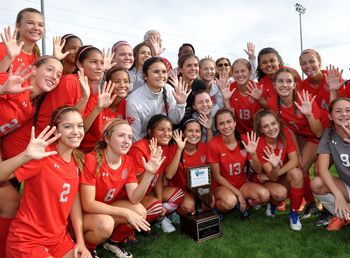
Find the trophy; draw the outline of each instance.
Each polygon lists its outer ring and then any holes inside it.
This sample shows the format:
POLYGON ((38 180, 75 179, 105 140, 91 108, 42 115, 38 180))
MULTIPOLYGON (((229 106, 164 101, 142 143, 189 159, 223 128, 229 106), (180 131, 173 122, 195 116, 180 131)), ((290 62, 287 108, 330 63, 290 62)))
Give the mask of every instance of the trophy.
POLYGON ((195 198, 196 208, 194 215, 189 215, 181 216, 180 220, 180 224, 181 232, 186 234, 195 240, 200 242, 222 236, 219 216, 209 211, 203 212, 201 207, 202 203, 210 209, 212 201, 212 195, 210 187, 211 179, 210 166, 200 166, 196 167, 187 168, 187 187, 190 192, 194 194, 195 198))

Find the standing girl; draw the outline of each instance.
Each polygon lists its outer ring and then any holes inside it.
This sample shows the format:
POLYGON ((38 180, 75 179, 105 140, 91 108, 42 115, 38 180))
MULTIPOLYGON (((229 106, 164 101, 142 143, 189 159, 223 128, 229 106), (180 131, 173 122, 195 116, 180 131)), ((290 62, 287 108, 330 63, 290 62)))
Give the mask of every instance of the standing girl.
POLYGON ((241 212, 245 211, 248 207, 247 200, 249 205, 264 203, 268 201, 270 196, 268 190, 261 185, 248 181, 247 174, 250 168, 257 172, 261 172, 261 165, 255 151, 259 140, 253 132, 251 134, 247 133, 247 140, 243 141, 240 134, 236 128, 236 119, 232 110, 226 108, 222 108, 215 114, 215 125, 220 134, 208 143, 208 161, 211 165, 212 174, 215 181, 213 185, 216 202, 216 207, 223 212, 227 212, 234 208, 239 203, 241 212))
POLYGON ((299 164, 297 149, 289 129, 284 129, 278 120, 277 114, 270 110, 263 109, 255 114, 254 119, 254 127, 257 135, 261 137, 258 145, 257 154, 262 165, 263 172, 260 174, 256 174, 255 181, 260 183, 270 191, 270 202, 267 209, 266 214, 273 217, 275 216, 277 205, 285 200, 288 192, 291 200, 290 211, 289 215, 290 221, 290 227, 294 230, 301 230, 302 226, 298 217, 298 210, 303 198, 303 174, 300 168, 298 168, 299 164))

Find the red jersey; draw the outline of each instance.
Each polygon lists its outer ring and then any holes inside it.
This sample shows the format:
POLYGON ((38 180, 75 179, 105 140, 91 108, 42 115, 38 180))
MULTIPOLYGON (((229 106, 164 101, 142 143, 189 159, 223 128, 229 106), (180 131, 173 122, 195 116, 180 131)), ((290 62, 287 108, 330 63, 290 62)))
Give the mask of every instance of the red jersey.
POLYGON ((235 88, 236 89, 230 99, 230 104, 232 108, 234 108, 236 119, 237 124, 237 128, 240 132, 244 134, 249 131, 253 131, 253 120, 254 114, 262 108, 262 106, 252 97, 248 95, 244 96, 239 92, 238 87, 236 82, 233 82, 230 87, 230 91, 231 90, 235 88))
MULTIPOLYGON (((144 171, 143 163, 141 157, 145 158, 146 162, 150 159, 151 153, 149 147, 149 140, 147 139, 141 139, 133 144, 130 149, 128 153, 128 155, 132 156, 134 159, 135 164, 136 168, 136 175, 139 176, 143 174, 145 170, 144 171)), ((171 161, 168 154, 168 146, 162 146, 163 152, 163 156, 167 157, 160 167, 157 171, 148 189, 146 194, 148 194, 152 191, 156 184, 159 178, 160 178, 164 171, 171 161)))
MULTIPOLYGON (((18 69, 19 65, 23 63, 24 64, 24 68, 28 66, 33 64, 36 59, 34 53, 29 55, 30 54, 27 54, 22 50, 17 57, 13 60, 12 64, 13 66, 13 71, 15 71, 18 69)), ((0 60, 2 60, 6 55, 6 48, 4 42, 0 43, 0 60)))
MULTIPOLYGON (((16 242, 19 249, 22 241, 40 245, 53 245, 62 241, 67 234, 68 217, 78 192, 79 178, 79 170, 72 156, 70 163, 65 161, 58 154, 39 160, 34 160, 27 163, 15 171, 15 175, 20 182, 25 181, 25 186, 23 191, 19 209, 18 210, 16 216, 11 225, 8 237, 9 241, 16 242)), ((57 150, 55 145, 47 147, 48 151, 57 150)))
MULTIPOLYGON (((181 159, 176 173, 172 179, 168 181, 170 185, 178 187, 184 190, 187 189, 187 168, 201 166, 207 164, 207 144, 201 142, 197 145, 197 149, 195 153, 191 155, 187 154, 184 150, 182 153, 182 159, 181 159)), ((172 157, 174 156, 178 148, 177 145, 174 145, 170 147, 170 152, 169 156, 172 157)))
MULTIPOLYGON (((105 124, 111 119, 116 118, 120 118, 125 119, 126 98, 122 100, 119 104, 117 111, 113 111, 109 108, 106 108, 101 112, 99 114, 95 119, 93 123, 89 129, 86 133, 82 142, 80 146, 80 150, 84 152, 88 152, 92 150, 97 142, 99 141, 102 135, 102 131, 105 124)), ((96 107, 98 99, 94 97, 91 97, 85 109, 84 116, 86 116, 96 107)))
POLYGON ((220 166, 220 174, 229 182, 235 187, 239 189, 247 180, 246 167, 246 163, 250 157, 245 149, 240 149, 239 142, 234 150, 229 150, 224 142, 221 135, 218 135, 211 140, 208 144, 208 163, 212 164, 217 162, 220 166))
POLYGON ((110 204, 117 200, 121 192, 126 184, 138 182, 135 174, 135 170, 134 161, 132 157, 125 155, 121 157, 121 164, 119 168, 115 170, 109 167, 105 159, 104 159, 99 171, 99 175, 97 175, 96 170, 97 166, 96 153, 95 151, 86 155, 85 160, 84 172, 81 175, 80 180, 80 184, 93 185, 96 189, 96 193, 95 200, 101 202, 105 203, 110 204))
MULTIPOLYGON (((310 128, 307 118, 301 113, 294 103, 289 107, 285 107, 282 103, 280 106, 278 111, 277 98, 270 98, 267 103, 269 108, 279 114, 282 119, 287 127, 295 133, 295 134, 305 136, 303 137, 314 139, 318 139, 313 133, 310 128)), ((315 119, 319 119, 321 122, 324 128, 328 128, 328 117, 325 117, 320 110, 316 102, 313 102, 312 107, 312 113, 315 119)), ((298 99, 298 104, 301 105, 300 101, 298 99)))

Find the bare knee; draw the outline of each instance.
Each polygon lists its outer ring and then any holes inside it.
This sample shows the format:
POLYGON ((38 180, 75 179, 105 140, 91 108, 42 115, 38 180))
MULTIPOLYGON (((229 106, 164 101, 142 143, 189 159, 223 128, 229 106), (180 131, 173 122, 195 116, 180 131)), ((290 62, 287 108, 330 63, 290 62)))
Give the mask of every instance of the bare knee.
POLYGON ((236 206, 238 202, 237 198, 234 194, 230 194, 223 197, 218 198, 222 209, 228 211, 232 209, 236 206))
POLYGON ((195 208, 195 202, 193 198, 187 198, 189 197, 185 198, 181 205, 182 210, 186 213, 190 213, 194 212, 195 208))
POLYGON ((147 216, 147 211, 145 207, 140 203, 136 204, 135 203, 133 210, 134 211, 138 214, 144 218, 148 217, 147 216))
POLYGON ((109 238, 112 234, 114 229, 115 223, 113 217, 106 215, 107 216, 102 216, 97 219, 94 220, 94 223, 93 230, 96 236, 101 239, 101 242, 109 238))
POLYGON ((258 197, 256 201, 260 203, 264 203, 266 202, 270 199, 270 195, 269 191, 265 188, 261 187, 262 188, 257 191, 257 193, 258 197))
POLYGON ((280 187, 273 189, 270 194, 271 194, 272 199, 278 202, 283 201, 287 198, 287 189, 284 187, 280 187))
POLYGON ((304 176, 302 170, 298 168, 292 168, 287 174, 287 179, 291 186, 297 186, 302 187, 303 182, 304 180, 304 176))
POLYGON ((318 194, 323 194, 325 186, 323 182, 320 177, 316 177, 310 182, 310 186, 313 193, 318 194))

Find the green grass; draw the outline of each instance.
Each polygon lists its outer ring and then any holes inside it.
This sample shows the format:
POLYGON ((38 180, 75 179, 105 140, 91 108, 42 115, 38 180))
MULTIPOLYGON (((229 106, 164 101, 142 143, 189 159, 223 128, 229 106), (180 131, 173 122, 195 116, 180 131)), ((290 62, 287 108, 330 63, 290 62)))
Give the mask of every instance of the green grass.
MULTIPOLYGON (((253 210, 252 215, 252 219, 247 221, 241 221, 238 217, 238 212, 233 212, 226 215, 222 223, 222 227, 224 235, 220 238, 206 241, 202 243, 198 243, 177 231, 170 234, 166 234, 157 230, 158 236, 147 238, 138 235, 139 244, 132 246, 127 244, 126 249, 132 253, 136 257, 160 257, 158 258, 174 257, 178 258, 185 257, 193 258, 224 257, 286 257, 290 258, 299 257, 350 257, 349 253, 350 249, 349 243, 350 227, 346 227, 337 232, 327 232, 325 228, 319 228, 313 225, 317 217, 302 221, 303 227, 299 233, 291 230, 288 223, 287 213, 280 213, 274 218, 269 218, 265 216, 265 206, 258 210, 253 210)), ((111 254, 100 249, 101 257, 113 257, 111 254)))

